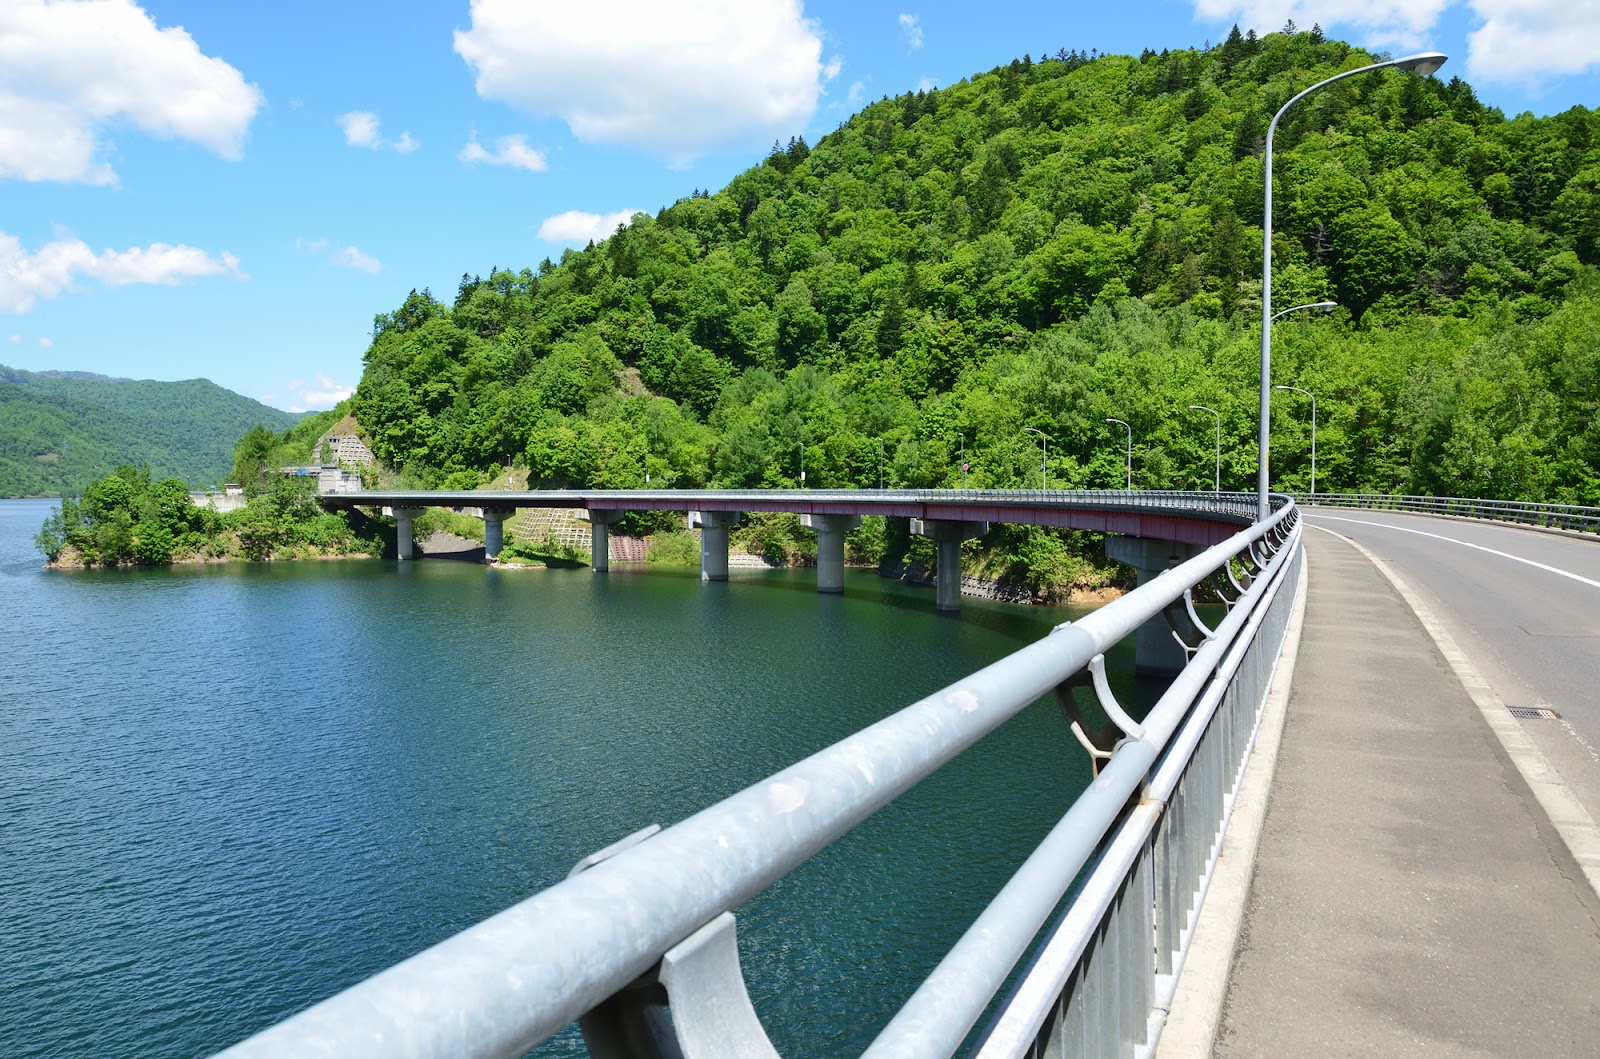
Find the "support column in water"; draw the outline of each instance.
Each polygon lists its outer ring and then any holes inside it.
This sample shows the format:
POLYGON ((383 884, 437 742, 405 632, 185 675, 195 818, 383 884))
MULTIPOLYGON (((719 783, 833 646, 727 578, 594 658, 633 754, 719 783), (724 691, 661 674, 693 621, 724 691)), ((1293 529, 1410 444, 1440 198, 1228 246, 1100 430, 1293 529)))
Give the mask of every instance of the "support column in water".
POLYGON ((959 612, 961 579, 960 546, 965 539, 982 536, 988 532, 988 522, 955 520, 911 519, 911 532, 915 535, 931 537, 937 542, 936 597, 936 611, 959 612))
POLYGON ((817 592, 822 593, 842 593, 844 589, 843 581, 844 569, 844 536, 860 525, 861 519, 859 515, 827 514, 802 514, 800 518, 801 524, 814 530, 817 536, 817 592))
POLYGON ((415 559, 413 534, 413 524, 415 519, 421 517, 427 509, 420 507, 393 507, 392 513, 396 520, 397 528, 397 558, 402 561, 415 559))
MULTIPOLYGON (((1137 585, 1142 587, 1168 569, 1194 556, 1200 549, 1193 545, 1156 539, 1119 536, 1107 536, 1105 541, 1106 557, 1134 568, 1137 573, 1137 585)), ((1187 654, 1176 638, 1165 616, 1158 614, 1137 628, 1135 639, 1135 668, 1138 673, 1169 674, 1182 670, 1187 662, 1187 654)))
POLYGON ((504 539, 503 522, 515 514, 515 509, 483 508, 481 512, 485 525, 485 562, 493 562, 498 556, 503 547, 504 539))
POLYGON ((729 530, 739 522, 740 512, 706 512, 690 512, 689 521, 691 528, 698 526, 701 530, 701 572, 703 581, 726 581, 728 577, 729 530))
POLYGON ((591 568, 594 573, 609 572, 609 525, 619 519, 626 513, 622 510, 608 509, 588 509, 581 516, 591 523, 591 568))

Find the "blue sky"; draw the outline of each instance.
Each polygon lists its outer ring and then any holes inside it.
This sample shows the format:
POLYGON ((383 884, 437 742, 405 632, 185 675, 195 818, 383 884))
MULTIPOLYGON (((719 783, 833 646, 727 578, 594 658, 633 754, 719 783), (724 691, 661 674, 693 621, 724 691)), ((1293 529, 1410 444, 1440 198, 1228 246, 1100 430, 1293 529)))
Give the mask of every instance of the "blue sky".
POLYGON ((356 384, 373 317, 424 286, 449 301, 462 273, 528 267, 610 229, 630 210, 654 211, 696 188, 717 188, 791 134, 814 140, 871 99, 957 80, 1022 55, 1077 49, 1121 53, 1219 42, 1232 24, 1272 32, 1288 19, 1391 54, 1433 49, 1452 55, 1441 76, 1459 75, 1508 114, 1600 104, 1600 3, 1595 0, 1418 0, 1402 5, 1346 0, 1312 4, 1274 0, 1127 0, 1113 4, 1020 2, 879 4, 854 0, 610 0, 297 3, 293 0, 0 0, 0 363, 32 370, 65 369, 156 380, 201 377, 290 411, 328 407, 356 384))

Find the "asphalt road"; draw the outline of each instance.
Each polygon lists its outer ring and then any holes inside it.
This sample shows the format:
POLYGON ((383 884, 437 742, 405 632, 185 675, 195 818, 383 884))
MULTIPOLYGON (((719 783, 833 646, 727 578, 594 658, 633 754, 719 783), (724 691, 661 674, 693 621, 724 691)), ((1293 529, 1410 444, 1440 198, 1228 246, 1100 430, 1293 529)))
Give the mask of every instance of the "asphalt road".
POLYGON ((1421 595, 1507 706, 1554 709, 1559 720, 1525 719, 1522 726, 1595 819, 1600 820, 1600 540, 1466 520, 1388 512, 1317 507, 1306 509, 1308 525, 1328 529, 1359 542, 1385 562, 1421 595))

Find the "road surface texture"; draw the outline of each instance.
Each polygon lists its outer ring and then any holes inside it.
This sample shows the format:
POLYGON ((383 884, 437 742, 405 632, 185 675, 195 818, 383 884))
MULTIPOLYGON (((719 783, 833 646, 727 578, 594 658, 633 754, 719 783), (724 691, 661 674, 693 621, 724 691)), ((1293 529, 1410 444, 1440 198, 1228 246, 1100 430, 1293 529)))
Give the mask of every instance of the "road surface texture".
MULTIPOLYGON (((1458 675, 1404 599, 1363 553, 1331 534, 1308 528, 1309 590, 1304 632, 1267 811, 1215 1046, 1217 1056, 1593 1056, 1600 1053, 1600 901, 1458 675)), ((1509 704, 1552 704, 1573 727, 1542 720, 1572 748, 1598 742, 1595 656, 1600 637, 1600 545, 1496 527, 1377 513, 1312 509, 1306 520, 1358 539, 1412 587, 1509 704), (1596 581, 1593 585, 1466 546, 1468 541, 1596 581)))

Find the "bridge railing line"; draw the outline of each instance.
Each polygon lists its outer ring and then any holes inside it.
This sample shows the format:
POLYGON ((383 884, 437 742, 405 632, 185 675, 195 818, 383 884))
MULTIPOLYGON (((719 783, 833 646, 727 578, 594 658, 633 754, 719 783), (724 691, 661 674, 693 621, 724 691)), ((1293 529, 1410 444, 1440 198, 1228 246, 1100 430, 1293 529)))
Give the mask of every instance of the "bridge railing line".
POLYGON ((1588 532, 1600 532, 1600 508, 1578 505, 1468 498, 1380 494, 1340 494, 1318 493, 1313 497, 1307 494, 1294 494, 1297 503, 1306 506, 1320 505, 1382 510, 1392 510, 1501 521, 1588 532))
MULTIPOLYGON (((1235 606, 1143 720, 1141 736, 1123 740, 1094 781, 880 1034, 862 1059, 910 1059, 953 1055, 1006 980, 1084 865, 1102 848, 1130 800, 1139 793, 1139 810, 1122 826, 1133 830, 1122 855, 1100 865, 1107 876, 1092 882, 1048 944, 1061 947, 1056 962, 1057 980, 1033 981, 1033 1009, 1026 1018, 1003 1021, 1012 1033, 1003 1037, 992 1036, 984 1053, 995 1057, 1027 1054, 1050 1008, 1060 1005, 1065 979, 1102 928, 1108 911, 1115 909, 1112 944, 1122 957, 1112 985, 1122 999, 1153 996, 1156 973, 1154 954, 1147 946, 1136 959, 1129 947, 1134 935, 1153 936, 1153 891, 1128 902, 1120 900, 1139 879, 1133 869, 1143 864, 1142 857, 1129 857, 1127 851, 1146 849, 1161 814, 1159 807, 1176 782, 1172 776, 1160 799, 1153 796, 1152 770, 1191 710, 1205 712, 1201 731, 1245 653, 1241 634, 1255 617, 1257 626, 1297 549, 1280 549, 1266 575, 1250 588, 1248 605, 1235 606)), ((1144 1031, 1151 1007, 1147 1001, 1137 1013, 1137 1025, 1123 1025, 1122 1031, 1144 1031)), ((1181 581, 1195 574, 1181 566, 1168 574, 1181 581)))
MULTIPOLYGON (((1286 501, 1275 513, 1082 619, 661 832, 643 836, 568 879, 225 1052, 231 1057, 405 1054, 416 1056, 516 1056, 617 997, 653 970, 663 970, 749 899, 903 793, 1168 607, 1187 600, 1193 587, 1248 555, 1258 575, 1144 723, 1143 733, 1118 745, 1105 769, 979 921, 1003 931, 1008 941, 990 954, 977 941, 959 944, 926 984, 879 1038, 872 1054, 949 1055, 970 1029, 1082 866, 1105 846, 1134 792, 1145 785, 1192 703, 1202 694, 1298 552, 1297 508, 1286 501), (988 992, 941 1012, 952 982, 963 988, 978 964, 988 992), (938 1049, 903 1050, 930 1017, 939 1024, 938 1049), (915 1024, 910 1038, 899 1034, 907 1019, 915 1024), (1012 885, 1030 894, 1018 901, 1012 885)), ((680 1033, 697 1019, 688 993, 671 1010, 680 1033)), ((718 1001, 749 1008, 734 966, 740 996, 718 1001)), ((1136 884, 1153 893, 1147 869, 1136 884)))

